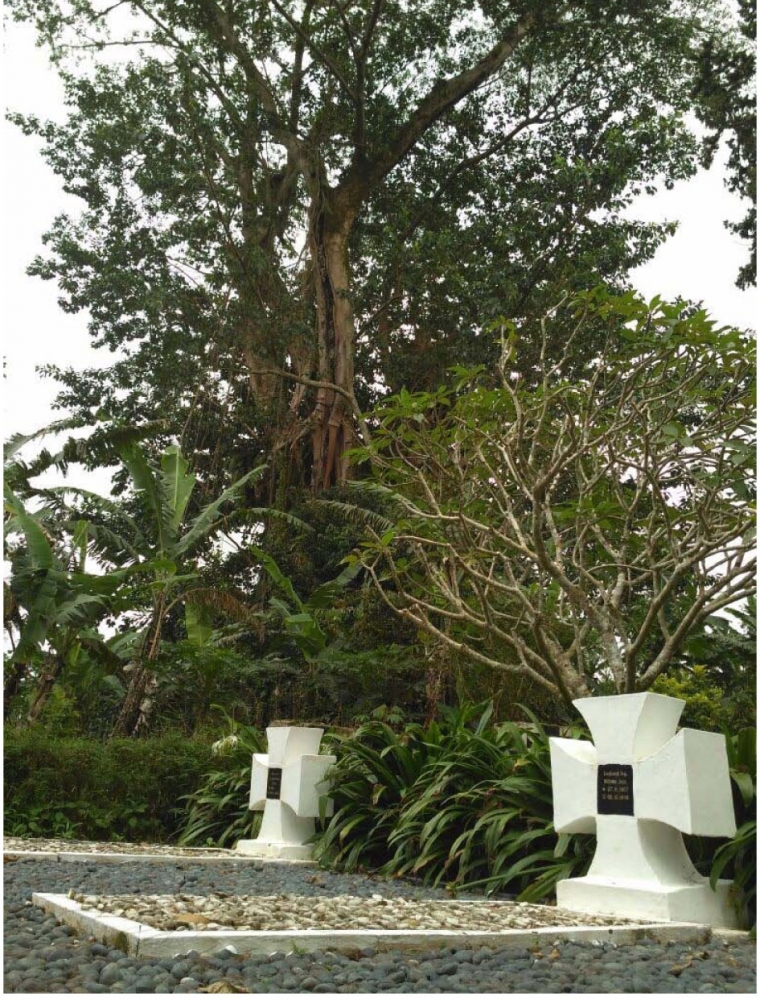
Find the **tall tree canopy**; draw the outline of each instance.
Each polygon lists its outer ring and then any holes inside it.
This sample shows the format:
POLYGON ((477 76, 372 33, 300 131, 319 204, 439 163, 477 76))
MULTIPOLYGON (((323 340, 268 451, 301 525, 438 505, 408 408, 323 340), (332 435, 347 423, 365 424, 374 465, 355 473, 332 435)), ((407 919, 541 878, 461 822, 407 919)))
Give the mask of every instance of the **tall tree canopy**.
POLYGON ((127 354, 106 373, 63 373, 63 404, 136 422, 164 417, 186 452, 193 449, 211 465, 221 451, 232 475, 268 456, 272 472, 270 491, 308 482, 316 490, 347 480, 350 448, 364 434, 359 416, 384 386, 430 389, 450 364, 488 362, 494 347, 481 330, 497 312, 519 320, 541 313, 557 287, 621 283, 627 270, 651 256, 668 229, 627 220, 622 212, 636 192, 688 175, 696 166, 698 146, 686 126, 696 56, 720 25, 722 4, 690 0, 295 0, 11 0, 14 17, 33 22, 60 66, 70 112, 62 125, 16 115, 23 130, 43 136, 47 160, 85 207, 80 217, 58 216, 47 238, 48 252, 32 270, 59 283, 65 310, 88 309, 94 341, 127 354))
POLYGON ((711 164, 722 140, 726 134, 729 149, 727 187, 751 203, 740 222, 727 222, 727 228, 749 242, 750 256, 739 272, 736 283, 741 289, 756 284, 757 228, 757 180, 756 59, 755 50, 757 31, 756 0, 738 0, 739 31, 722 38, 708 36, 704 41, 698 60, 698 72, 695 90, 698 117, 710 131, 703 144, 703 162, 707 167, 711 164))

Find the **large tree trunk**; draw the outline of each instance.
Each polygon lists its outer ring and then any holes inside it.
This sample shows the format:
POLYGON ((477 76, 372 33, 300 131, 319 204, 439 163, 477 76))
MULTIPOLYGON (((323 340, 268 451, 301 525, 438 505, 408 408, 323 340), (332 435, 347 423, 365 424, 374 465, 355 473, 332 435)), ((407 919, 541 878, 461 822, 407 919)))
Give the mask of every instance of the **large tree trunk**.
POLYGON ((344 484, 348 479, 349 463, 346 453, 356 442, 353 407, 355 321, 350 292, 350 270, 348 256, 348 243, 357 212, 356 199, 344 191, 327 201, 321 194, 313 207, 310 222, 310 244, 313 263, 317 317, 317 361, 319 382, 335 385, 335 389, 322 386, 316 390, 316 400, 311 417, 312 463, 312 488, 316 490, 344 484))

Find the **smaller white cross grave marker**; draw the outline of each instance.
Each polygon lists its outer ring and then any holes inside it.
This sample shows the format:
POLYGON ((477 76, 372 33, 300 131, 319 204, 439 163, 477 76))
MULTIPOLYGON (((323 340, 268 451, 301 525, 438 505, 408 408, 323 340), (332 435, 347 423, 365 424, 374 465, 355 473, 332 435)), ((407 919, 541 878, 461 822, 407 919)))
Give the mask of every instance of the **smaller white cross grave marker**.
POLYGON ((578 699, 574 703, 590 728, 594 742, 557 738, 550 738, 555 830, 559 833, 597 833, 597 850, 587 876, 558 882, 557 905, 574 910, 643 919, 702 923, 722 927, 737 927, 737 916, 728 898, 729 881, 721 880, 715 892, 693 866, 683 842, 682 833, 728 838, 736 832, 725 741, 723 735, 676 727, 685 702, 653 693, 578 699))
MULTIPOLYGON (((319 754, 319 746, 324 730, 320 728, 298 727, 267 727, 268 754, 253 754, 250 801, 249 809, 264 811, 259 836, 253 840, 240 840, 236 847, 238 853, 252 856, 303 859, 311 858, 312 848, 306 842, 315 834, 315 819, 319 814, 319 797, 326 790, 325 773, 336 760, 335 756, 319 754)), ((332 815, 333 803, 328 800, 325 815, 332 815)))

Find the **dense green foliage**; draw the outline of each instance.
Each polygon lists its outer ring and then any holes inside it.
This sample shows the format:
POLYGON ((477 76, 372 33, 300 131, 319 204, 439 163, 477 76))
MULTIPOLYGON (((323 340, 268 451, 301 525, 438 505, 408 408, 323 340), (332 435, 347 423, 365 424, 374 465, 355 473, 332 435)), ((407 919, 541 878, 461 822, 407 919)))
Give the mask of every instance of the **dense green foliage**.
POLYGON ((541 315, 562 288, 581 289, 603 282, 622 289, 630 269, 649 259, 672 227, 633 220, 624 212, 634 197, 693 174, 700 148, 689 126, 697 64, 707 39, 729 45, 737 31, 716 0, 498 0, 439 3, 416 0, 360 0, 347 8, 318 0, 136 1, 104 6, 94 0, 11 0, 12 16, 34 25, 60 70, 69 113, 62 123, 13 114, 24 133, 41 137, 45 158, 83 210, 56 218, 32 272, 59 285, 64 309, 88 312, 94 342, 125 353, 107 370, 61 372, 64 405, 91 422, 96 412, 138 426, 157 419, 207 476, 225 481, 272 457, 262 497, 283 507, 305 482, 321 488, 347 480, 346 452, 363 433, 358 414, 376 402, 378 381, 392 390, 432 390, 452 364, 494 363, 498 354, 483 328, 498 313, 520 320, 541 315))
POLYGON ((177 809, 181 796, 199 788, 212 757, 209 741, 174 732, 139 740, 127 739, 101 740, 79 737, 56 737, 37 727, 21 733, 7 727, 4 734, 4 828, 7 835, 104 841, 165 842, 174 839, 177 827, 177 809))
POLYGON ((710 870, 710 876, 712 883, 719 878, 733 878, 733 899, 745 927, 756 927, 757 885, 757 847, 756 824, 757 799, 756 780, 757 735, 755 727, 751 727, 734 734, 726 734, 737 824, 737 832, 730 842, 721 845, 715 853, 710 870))
POLYGON ((408 724, 399 733, 382 720, 365 723, 349 738, 334 744, 338 760, 331 773, 335 812, 317 849, 322 860, 347 869, 370 868, 394 875, 411 875, 452 888, 480 888, 489 893, 510 891, 531 902, 551 896, 556 880, 585 872, 593 853, 592 837, 555 837, 552 824, 552 800, 548 737, 536 720, 525 726, 509 723, 489 727, 492 708, 467 706, 457 710, 442 708, 441 720, 424 726, 408 724))
MULTIPOLYGON (((10 482, 5 488, 5 550, 12 567, 10 591, 16 617, 7 624, 19 626, 19 636, 12 653, 6 685, 6 720, 11 712, 11 698, 36 678, 27 721, 35 722, 59 677, 73 678, 99 663, 101 687, 107 679, 124 694, 114 726, 114 735, 129 735, 146 726, 154 701, 148 696, 157 686, 154 665, 173 609, 175 628, 179 618, 190 645, 203 646, 211 631, 204 619, 204 603, 216 596, 200 579, 198 555, 223 528, 262 512, 239 506, 231 511, 232 503, 258 470, 252 470, 212 500, 194 509, 191 503, 197 480, 178 448, 170 445, 156 462, 133 439, 116 436, 111 453, 121 460, 133 489, 126 503, 67 486, 35 490, 30 483, 30 470, 17 460, 5 464, 10 482), (97 627, 119 617, 118 635, 107 642, 97 627), (31 515, 11 488, 13 484, 36 502, 37 510, 31 515), (106 573, 84 573, 87 556, 94 557, 106 573)), ((65 468, 68 462, 65 448, 61 456, 48 456, 33 471, 52 465, 65 468)), ((9 460, 25 439, 17 435, 5 452, 9 460)))
POLYGON ((722 615, 707 620, 702 628, 694 632, 687 640, 681 662, 654 683, 653 690, 686 701, 681 723, 685 726, 736 733, 756 724, 757 628, 757 603, 754 595, 747 599, 746 605, 727 608, 722 615))
POLYGON ((238 840, 256 837, 261 820, 261 813, 252 811, 248 808, 251 777, 251 754, 267 752, 265 735, 254 728, 237 724, 228 719, 231 732, 211 746, 216 768, 204 774, 202 782, 190 795, 184 796, 185 806, 179 818, 179 845, 233 847, 238 840))
POLYGON ((710 731, 720 729, 736 732, 739 727, 748 725, 754 718, 754 706, 747 706, 748 697, 754 694, 754 687, 746 687, 735 699, 733 690, 723 688, 710 670, 702 664, 697 663, 689 666, 675 667, 666 675, 659 678, 652 687, 655 692, 683 700, 685 705, 680 721, 682 726, 710 731))
MULTIPOLYGON (((503 357, 496 374, 459 368, 455 385, 435 392, 390 396, 373 417, 373 446, 359 453, 376 475, 307 501, 289 513, 243 505, 247 474, 213 500, 194 501, 200 482, 176 447, 154 460, 146 447, 117 437, 112 451, 125 463, 133 491, 108 499, 65 487, 36 489, 18 461, 9 467, 23 502, 11 492, 6 501, 6 542, 12 568, 8 631, 21 634, 6 669, 6 718, 34 724, 56 684, 84 731, 100 735, 175 726, 190 732, 220 718, 213 705, 263 729, 273 718, 343 724, 389 700, 404 705, 412 718, 430 718, 436 702, 493 697, 499 719, 513 719, 518 699, 552 723, 570 718, 570 696, 650 686, 688 699, 687 719, 710 728, 754 722, 753 611, 716 612, 753 594, 753 351, 746 338, 731 329, 719 329, 701 312, 598 290, 562 303, 542 326, 574 331, 561 361, 540 363, 529 380, 507 371, 524 338, 505 321, 497 327, 503 357), (572 341, 592 326, 608 343, 591 375, 574 374, 572 341), (36 594, 52 574, 57 588, 40 616, 36 594), (96 557, 104 574, 84 573, 84 559, 96 557), (228 560, 216 540, 220 537, 234 550, 228 560)), ((70 463, 69 446, 45 465, 70 463)))
POLYGON ((736 285, 743 288, 756 284, 757 254, 757 131, 756 108, 756 37, 757 33, 756 0, 737 0, 739 29, 722 38, 712 36, 705 39, 698 57, 695 87, 696 114, 709 131, 703 142, 703 164, 707 166, 712 162, 722 139, 726 136, 729 149, 727 187, 751 203, 740 222, 726 222, 728 229, 749 243, 749 259, 739 272, 736 285))
POLYGON ((37 720, 56 683, 62 676, 77 670, 81 671, 95 660, 110 667, 117 659, 116 650, 104 640, 97 627, 113 606, 114 593, 125 584, 126 574, 123 569, 104 573, 87 571, 90 527, 86 518, 74 515, 63 518, 58 510, 39 506, 39 497, 29 483, 28 469, 15 454, 26 439, 17 435, 4 448, 4 520, 3 553, 10 566, 10 578, 4 589, 4 626, 11 643, 4 665, 4 719, 8 719, 16 696, 36 678, 38 684, 28 692, 24 710, 29 723, 37 720))

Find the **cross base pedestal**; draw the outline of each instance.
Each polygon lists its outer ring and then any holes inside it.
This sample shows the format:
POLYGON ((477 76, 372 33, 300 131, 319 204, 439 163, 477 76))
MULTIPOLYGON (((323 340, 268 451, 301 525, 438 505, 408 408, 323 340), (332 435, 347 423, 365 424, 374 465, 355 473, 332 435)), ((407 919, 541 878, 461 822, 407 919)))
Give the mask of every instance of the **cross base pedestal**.
POLYGON ((312 845, 301 845, 269 843, 256 839, 238 841, 235 850, 240 855, 265 859, 276 859, 306 861, 312 859, 312 845))
POLYGON ((303 860, 310 859, 312 855, 312 845, 306 842, 313 838, 315 833, 315 818, 297 816, 287 804, 277 800, 266 800, 258 839, 238 841, 236 852, 250 856, 303 860))
POLYGON ((719 880, 715 892, 710 888, 708 880, 702 878, 689 884, 670 885, 596 876, 578 878, 560 881, 557 885, 557 906, 571 910, 596 914, 606 914, 634 919, 704 924, 724 928, 736 928, 740 926, 738 916, 729 898, 730 880, 719 880))

